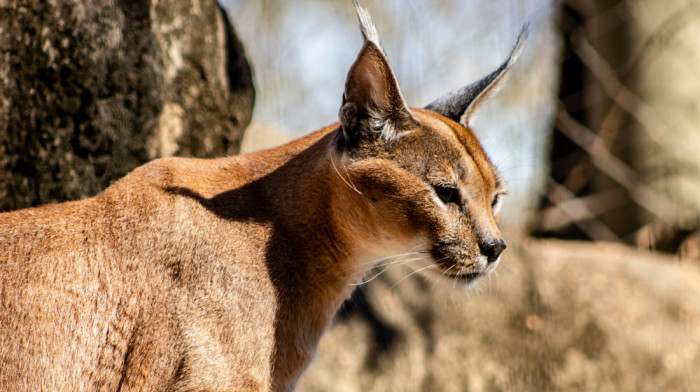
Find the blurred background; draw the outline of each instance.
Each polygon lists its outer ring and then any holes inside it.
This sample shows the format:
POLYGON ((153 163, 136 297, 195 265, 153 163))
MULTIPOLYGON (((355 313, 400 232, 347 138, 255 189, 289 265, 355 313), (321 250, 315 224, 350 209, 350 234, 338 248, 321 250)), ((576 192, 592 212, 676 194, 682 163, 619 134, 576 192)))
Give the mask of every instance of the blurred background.
MULTIPOLYGON (((365 0, 409 107, 421 107, 446 92, 463 86, 492 71, 506 58, 522 25, 529 22, 531 35, 503 90, 480 110, 473 130, 510 185, 501 225, 509 245, 495 274, 467 293, 394 268, 376 270, 343 307, 298 388, 305 391, 700 391, 700 131, 700 0, 470 0, 365 0)), ((65 0, 56 4, 39 0, 10 0, 0 5, 0 211, 91 196, 145 161, 166 155, 212 157, 276 146, 336 121, 346 74, 363 42, 350 1, 294 0, 175 0, 115 2, 100 0, 65 0)))

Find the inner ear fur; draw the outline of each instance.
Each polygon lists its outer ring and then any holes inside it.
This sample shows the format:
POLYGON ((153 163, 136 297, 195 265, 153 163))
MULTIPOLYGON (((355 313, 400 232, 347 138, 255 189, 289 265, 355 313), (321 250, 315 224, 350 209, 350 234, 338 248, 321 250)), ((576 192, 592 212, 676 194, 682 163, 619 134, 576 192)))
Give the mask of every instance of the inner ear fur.
POLYGON ((515 64, 521 53, 528 34, 528 24, 524 25, 510 54, 506 61, 503 63, 494 71, 477 81, 460 89, 451 92, 442 96, 426 106, 425 108, 436 112, 455 121, 460 123, 465 126, 469 126, 477 109, 494 94, 499 90, 506 78, 511 68, 515 64))

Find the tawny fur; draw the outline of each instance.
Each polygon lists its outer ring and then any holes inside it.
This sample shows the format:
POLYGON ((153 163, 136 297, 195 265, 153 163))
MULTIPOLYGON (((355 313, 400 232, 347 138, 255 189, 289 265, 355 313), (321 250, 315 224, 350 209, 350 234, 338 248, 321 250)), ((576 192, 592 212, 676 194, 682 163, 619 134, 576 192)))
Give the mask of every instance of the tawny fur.
POLYGON ((0 389, 18 391, 53 390, 290 391, 312 358, 319 340, 337 309, 376 261, 408 251, 435 267, 436 274, 469 282, 492 271, 498 260, 485 261, 485 246, 501 239, 496 223, 498 219, 497 198, 504 191, 504 183, 469 128, 430 110, 407 109, 385 56, 375 42, 367 40, 349 76, 339 122, 277 149, 212 160, 172 158, 158 160, 140 167, 94 198, 0 214, 0 389), (439 186, 452 186, 459 191, 459 203, 439 199, 439 186))

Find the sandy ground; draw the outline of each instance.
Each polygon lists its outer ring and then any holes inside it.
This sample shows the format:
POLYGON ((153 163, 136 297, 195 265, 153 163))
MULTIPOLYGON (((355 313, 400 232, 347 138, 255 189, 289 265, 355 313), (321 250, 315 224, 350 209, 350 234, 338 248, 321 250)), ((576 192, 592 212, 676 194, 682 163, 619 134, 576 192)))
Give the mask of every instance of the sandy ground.
POLYGON ((700 391, 700 265, 615 244, 566 242, 525 239, 512 241, 496 274, 467 293, 415 276, 402 280, 410 272, 393 270, 365 286, 366 297, 377 317, 373 325, 356 313, 340 319, 324 336, 317 357, 300 381, 299 391, 676 391, 700 391))

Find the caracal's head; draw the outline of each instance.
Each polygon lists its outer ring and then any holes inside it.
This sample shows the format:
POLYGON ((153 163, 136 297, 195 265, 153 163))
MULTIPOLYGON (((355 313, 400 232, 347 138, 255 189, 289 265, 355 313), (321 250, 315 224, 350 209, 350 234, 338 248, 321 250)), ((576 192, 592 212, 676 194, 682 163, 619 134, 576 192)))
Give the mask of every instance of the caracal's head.
POLYGON ((506 245, 498 227, 503 196, 506 192, 506 184, 484 151, 469 126, 475 110, 500 84, 520 52, 526 34, 524 29, 508 59, 495 71, 477 82, 439 98, 424 109, 409 109, 403 99, 391 67, 379 44, 377 34, 368 14, 356 4, 365 41, 356 61, 348 73, 343 100, 339 115, 340 126, 333 143, 335 161, 349 188, 355 188, 364 201, 361 218, 372 226, 361 241, 380 243, 386 240, 399 244, 407 244, 404 249, 388 247, 386 257, 390 257, 392 252, 407 252, 421 259, 426 273, 468 283, 491 272, 497 264, 506 245))

